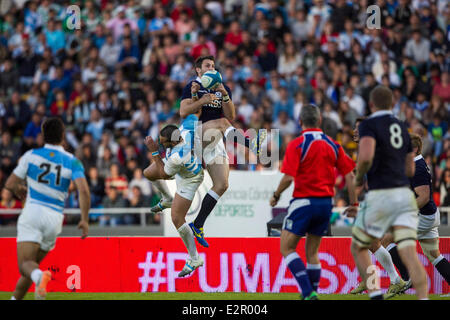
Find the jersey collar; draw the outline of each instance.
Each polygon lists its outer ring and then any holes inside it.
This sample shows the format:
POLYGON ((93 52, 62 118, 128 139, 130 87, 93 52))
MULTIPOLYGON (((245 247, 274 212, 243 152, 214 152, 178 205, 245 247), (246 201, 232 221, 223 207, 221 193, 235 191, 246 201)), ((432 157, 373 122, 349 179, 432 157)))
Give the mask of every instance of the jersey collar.
POLYGON ((47 148, 61 151, 65 151, 63 147, 59 145, 45 144, 44 147, 47 148))
POLYGON ((369 118, 371 118, 380 116, 389 115, 393 115, 393 114, 392 110, 381 110, 377 111, 370 115, 369 118))
POLYGON ((424 158, 423 157, 420 153, 419 155, 417 155, 414 159, 414 161, 416 161, 424 158))
POLYGON ((301 131, 300 135, 301 135, 308 133, 317 132, 321 132, 323 131, 319 128, 313 128, 309 129, 306 129, 301 131))

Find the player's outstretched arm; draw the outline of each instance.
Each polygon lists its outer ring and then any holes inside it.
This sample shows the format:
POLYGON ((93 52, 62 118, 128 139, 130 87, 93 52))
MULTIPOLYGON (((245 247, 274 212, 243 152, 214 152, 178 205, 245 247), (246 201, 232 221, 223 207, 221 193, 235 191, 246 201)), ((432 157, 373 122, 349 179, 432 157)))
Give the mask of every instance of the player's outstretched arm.
POLYGON ((195 100, 189 98, 187 99, 183 99, 180 104, 180 117, 183 118, 187 117, 190 114, 198 114, 201 109, 201 108, 204 104, 208 104, 212 102, 213 100, 217 100, 219 98, 214 94, 204 94, 201 99, 195 100))
POLYGON ((77 227, 82 230, 82 234, 81 238, 83 239, 88 236, 89 228, 89 212, 91 204, 91 200, 89 187, 86 178, 82 177, 83 178, 78 178, 73 181, 78 191, 79 199, 81 214, 81 219, 77 227))
POLYGON ((12 173, 8 178, 5 184, 5 188, 9 190, 10 191, 22 201, 24 201, 26 197, 27 189, 25 185, 24 184, 24 180, 12 173))

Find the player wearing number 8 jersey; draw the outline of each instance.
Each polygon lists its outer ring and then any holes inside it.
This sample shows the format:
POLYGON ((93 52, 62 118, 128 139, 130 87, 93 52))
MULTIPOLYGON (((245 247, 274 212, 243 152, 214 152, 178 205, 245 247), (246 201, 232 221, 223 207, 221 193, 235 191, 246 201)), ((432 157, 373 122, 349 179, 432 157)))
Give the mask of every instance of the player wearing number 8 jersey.
POLYGON ((80 161, 71 154, 65 151, 61 145, 64 138, 64 124, 60 118, 51 118, 44 121, 42 128, 45 144, 43 148, 33 149, 25 153, 21 158, 18 165, 8 179, 5 186, 17 196, 23 200, 27 194, 25 205, 18 220, 17 231, 17 251, 19 270, 22 276, 18 281, 12 299, 22 299, 33 282, 36 284, 35 299, 44 299, 46 295, 46 286, 51 277, 50 271, 39 270, 39 264, 46 254, 55 247, 56 237, 61 231, 64 217, 63 212, 64 204, 72 180, 79 192, 79 198, 81 213, 81 220, 78 226, 83 230, 82 238, 86 238, 88 231, 88 213, 90 206, 90 191, 84 173, 84 169, 80 161), (27 187, 22 184, 26 179, 27 187))
POLYGON ((379 281, 368 283, 369 277, 373 271, 368 249, 375 240, 381 239, 387 231, 393 231, 394 240, 397 244, 400 255, 410 274, 414 274, 412 281, 419 299, 427 299, 427 287, 425 271, 418 259, 416 249, 417 227, 418 220, 417 215, 418 210, 414 195, 410 189, 408 177, 413 177, 415 168, 414 161, 414 155, 409 134, 405 125, 392 115, 392 91, 384 86, 378 86, 371 91, 369 103, 373 114, 359 125, 359 134, 360 138, 355 185, 360 187, 363 183, 363 178, 367 173, 368 192, 361 210, 358 214, 352 232, 352 244, 351 249, 362 280, 368 289, 370 297, 374 299, 383 299, 379 286, 379 281))

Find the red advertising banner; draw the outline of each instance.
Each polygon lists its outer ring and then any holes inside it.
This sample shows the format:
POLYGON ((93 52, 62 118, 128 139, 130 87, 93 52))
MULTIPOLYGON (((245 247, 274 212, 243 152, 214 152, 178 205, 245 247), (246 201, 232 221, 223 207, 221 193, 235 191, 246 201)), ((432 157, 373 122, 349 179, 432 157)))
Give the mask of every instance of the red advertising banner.
MULTIPOLYGON (((56 248, 48 254, 41 265, 41 269, 48 269, 52 272, 54 280, 49 283, 48 291, 61 292, 75 291, 82 292, 248 292, 298 292, 297 284, 287 268, 279 252, 279 238, 208 238, 209 248, 197 247, 206 264, 189 276, 182 278, 176 277, 188 256, 181 239, 177 238, 155 237, 92 237, 82 240, 80 238, 62 237, 57 240, 56 248)), ((319 254, 322 270, 319 293, 348 293, 359 283, 358 273, 350 252, 351 238, 330 237, 323 239, 319 254)), ((16 246, 16 238, 0 238, 0 291, 13 291, 19 275, 17 267, 16 246)), ((418 245, 419 258, 426 268, 430 293, 440 294, 450 292, 450 287, 425 257, 418 245)), ((440 238, 440 252, 450 261, 450 238, 440 238)), ((389 277, 377 262, 380 272, 382 289, 387 289, 389 285, 389 277)), ((304 259, 304 238, 299 245, 299 254, 304 259)), ((411 288, 408 293, 415 292, 411 288)))

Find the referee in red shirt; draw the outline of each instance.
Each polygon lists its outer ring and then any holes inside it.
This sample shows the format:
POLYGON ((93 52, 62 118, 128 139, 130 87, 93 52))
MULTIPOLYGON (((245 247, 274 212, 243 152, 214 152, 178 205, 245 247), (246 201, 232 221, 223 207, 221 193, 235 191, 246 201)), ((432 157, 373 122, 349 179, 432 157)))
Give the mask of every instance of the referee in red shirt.
POLYGON ((321 123, 321 116, 319 108, 313 105, 307 105, 302 108, 300 115, 300 123, 303 129, 299 137, 290 142, 287 147, 281 170, 284 175, 270 201, 272 207, 276 205, 282 193, 294 180, 294 187, 293 198, 290 202, 287 215, 284 219, 280 242, 280 250, 289 269, 296 279, 301 289, 304 300, 318 300, 316 292, 320 281, 321 266, 318 256, 318 252, 322 236, 326 233, 332 212, 335 180, 335 167, 344 176, 348 187, 350 201, 353 206, 357 206, 357 199, 354 186, 353 177, 354 162, 337 142, 323 133, 319 128, 321 123), (307 268, 296 251, 299 240, 306 235, 305 247, 307 268))

